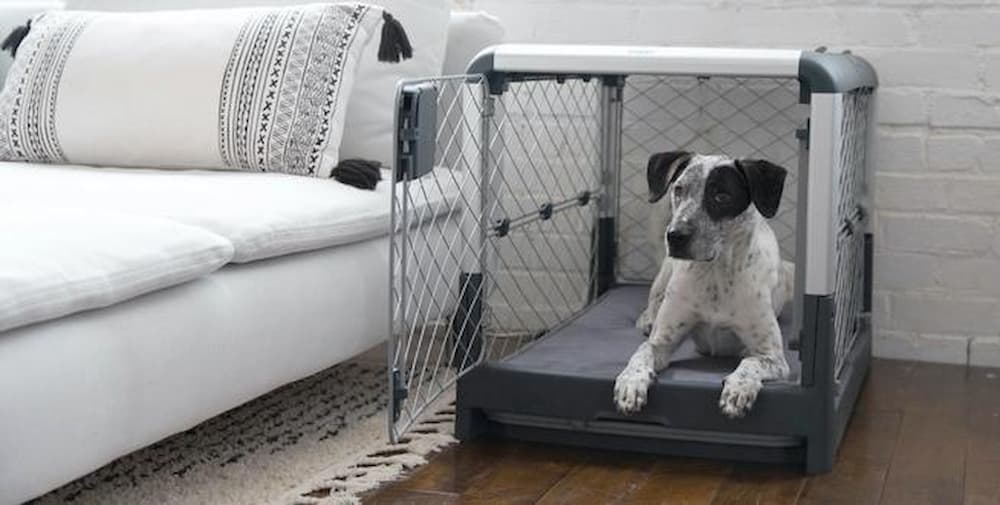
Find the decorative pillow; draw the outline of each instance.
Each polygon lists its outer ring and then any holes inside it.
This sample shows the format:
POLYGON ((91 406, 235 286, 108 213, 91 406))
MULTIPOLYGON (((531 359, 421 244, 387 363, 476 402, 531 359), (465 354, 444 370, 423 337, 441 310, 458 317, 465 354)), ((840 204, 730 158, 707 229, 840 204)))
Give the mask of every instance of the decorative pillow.
POLYGON ((17 54, 0 97, 0 159, 135 167, 229 169, 329 177, 338 160, 338 149, 357 62, 380 24, 383 28, 378 51, 381 60, 397 60, 410 50, 401 26, 382 9, 359 3, 326 3, 290 7, 150 12, 142 13, 49 12, 35 18, 26 37, 16 46, 17 54))
POLYGON ((396 88, 399 80, 441 76, 448 33, 451 1, 447 0, 368 0, 390 11, 406 28, 406 32, 415 49, 413 58, 398 65, 384 65, 377 61, 375 47, 369 46, 363 53, 357 71, 358 82, 365 84, 354 88, 347 108, 346 125, 340 148, 342 158, 361 158, 380 161, 386 167, 394 162, 393 133, 394 129, 396 88))
MULTIPOLYGON (((61 0, 20 0, 16 2, 0 2, 0 37, 9 33, 28 19, 42 12, 53 10, 60 10, 66 7, 61 0)), ((0 84, 10 66, 12 59, 9 54, 3 53, 0 57, 0 84)))

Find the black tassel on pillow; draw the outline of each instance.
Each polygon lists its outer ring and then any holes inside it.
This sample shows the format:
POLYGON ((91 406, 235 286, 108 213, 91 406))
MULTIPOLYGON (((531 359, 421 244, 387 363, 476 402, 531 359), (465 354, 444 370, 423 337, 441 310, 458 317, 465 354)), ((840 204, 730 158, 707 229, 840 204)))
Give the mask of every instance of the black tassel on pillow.
POLYGON ((31 20, 29 19, 26 23, 13 29, 4 40, 0 46, 0 50, 11 52, 12 57, 16 56, 16 53, 21 43, 30 31, 31 25, 31 20))
POLYGON ((391 62, 395 63, 412 57, 413 50, 403 27, 399 21, 386 11, 383 11, 383 23, 380 44, 378 50, 378 60, 384 62, 391 62))
POLYGON ((373 190, 381 179, 380 162, 361 159, 348 159, 340 161, 338 165, 334 167, 331 173, 331 177, 340 182, 348 185, 362 189, 373 190))

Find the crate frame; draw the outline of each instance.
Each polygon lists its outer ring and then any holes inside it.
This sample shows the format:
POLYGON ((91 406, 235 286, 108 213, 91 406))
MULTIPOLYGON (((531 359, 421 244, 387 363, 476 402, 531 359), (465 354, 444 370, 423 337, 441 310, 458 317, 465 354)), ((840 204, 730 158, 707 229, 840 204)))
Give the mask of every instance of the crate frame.
MULTIPOLYGON (((835 175, 848 172, 841 157, 847 142, 861 151, 862 160, 851 180, 868 187, 877 78, 870 64, 852 55, 802 51, 728 50, 693 48, 617 48, 597 46, 503 45, 485 50, 472 63, 463 81, 479 83, 482 99, 479 149, 483 166, 490 164, 491 121, 494 98, 508 93, 512 84, 540 81, 594 80, 599 83, 599 190, 587 196, 597 201, 591 301, 620 281, 617 274, 617 218, 620 208, 622 93, 628 75, 664 75, 722 77, 772 77, 798 80, 799 102, 808 105, 808 126, 800 139, 796 249, 795 334, 800 336, 801 382, 794 387, 765 392, 782 403, 780 411, 762 413, 737 423, 720 416, 704 416, 704 410, 713 407, 718 391, 693 388, 662 393, 690 407, 670 414, 670 428, 650 431, 644 426, 591 424, 591 429, 569 429, 551 423, 561 415, 542 405, 526 407, 524 398, 505 397, 503 392, 532 389, 535 400, 572 391, 575 396, 594 398, 580 412, 602 408, 597 403, 610 402, 610 384, 556 381, 540 384, 535 376, 502 373, 482 363, 482 273, 489 267, 481 265, 478 273, 463 272, 451 326, 453 373, 444 384, 458 383, 456 434, 462 440, 485 434, 580 445, 703 456, 734 457, 753 460, 803 463, 809 473, 829 470, 870 362, 872 251, 870 191, 858 190, 865 201, 854 202, 860 210, 845 221, 834 194, 843 183, 835 175), (860 230, 863 264, 848 266, 863 277, 851 283, 853 296, 862 296, 850 342, 835 339, 838 283, 838 238, 846 225, 852 235, 860 230), (845 102, 864 99, 860 127, 845 127, 845 102), (730 445, 705 443, 705 434, 725 434, 730 445), (454 364, 455 349, 463 350, 464 359, 454 364), (864 139, 850 137, 860 129, 864 139)), ((397 203, 409 183, 431 172, 435 161, 434 134, 438 128, 428 80, 400 84, 397 112, 396 183, 393 187, 393 237, 405 236, 411 225, 397 213, 397 203)), ((398 286, 406 283, 406 250, 392 247, 392 299, 390 306, 389 380, 391 397, 390 436, 395 441, 408 427, 399 425, 399 412, 409 391, 399 371, 399 339, 408 322, 402 313, 407 297, 398 286)), ((486 230, 492 223, 480 222, 479 229, 486 230)))

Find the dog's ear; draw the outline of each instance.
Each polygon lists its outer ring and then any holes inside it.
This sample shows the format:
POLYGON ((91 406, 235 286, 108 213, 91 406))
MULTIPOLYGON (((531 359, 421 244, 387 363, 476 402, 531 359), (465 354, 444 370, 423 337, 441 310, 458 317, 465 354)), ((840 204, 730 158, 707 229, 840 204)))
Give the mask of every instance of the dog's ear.
POLYGON ((677 179, 686 167, 692 157, 691 153, 684 151, 670 151, 653 154, 649 159, 647 167, 647 179, 649 191, 649 202, 654 203, 658 201, 665 195, 670 184, 677 179))
POLYGON ((771 218, 776 215, 780 202, 787 173, 785 169, 766 160, 743 159, 735 162, 736 166, 745 176, 748 184, 751 200, 760 213, 767 218, 771 218))

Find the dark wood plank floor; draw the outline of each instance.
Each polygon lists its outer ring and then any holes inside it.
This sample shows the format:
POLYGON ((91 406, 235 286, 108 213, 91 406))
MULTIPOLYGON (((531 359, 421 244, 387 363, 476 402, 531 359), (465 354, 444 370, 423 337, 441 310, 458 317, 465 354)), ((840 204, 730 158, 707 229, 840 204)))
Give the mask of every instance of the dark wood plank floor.
POLYGON ((449 448, 402 480, 364 496, 365 504, 661 504, 775 504, 1000 505, 1000 370, 896 361, 875 360, 832 473, 808 478, 793 468, 650 456, 501 441, 479 440, 449 448))

